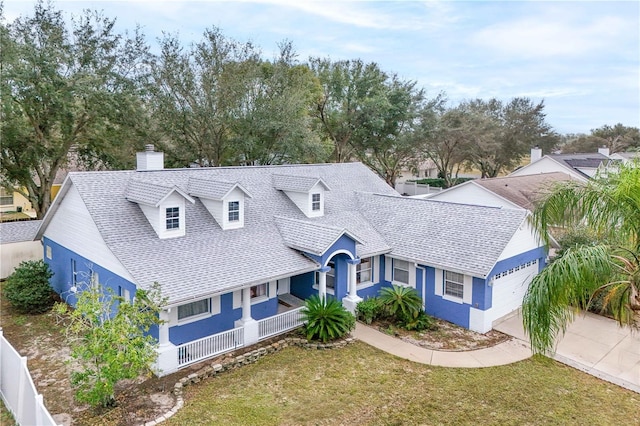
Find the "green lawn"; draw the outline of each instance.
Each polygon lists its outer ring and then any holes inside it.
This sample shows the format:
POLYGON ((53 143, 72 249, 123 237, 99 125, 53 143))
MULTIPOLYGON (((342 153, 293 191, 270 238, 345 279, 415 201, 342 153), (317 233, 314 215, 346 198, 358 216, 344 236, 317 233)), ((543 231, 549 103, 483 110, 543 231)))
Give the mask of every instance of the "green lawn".
POLYGON ((338 425, 489 424, 510 425, 536 424, 640 425, 640 395, 605 382, 546 358, 539 357, 507 366, 477 369, 449 369, 418 364, 396 358, 362 343, 355 343, 343 349, 318 351, 290 348, 264 358, 255 364, 225 373, 185 389, 185 406, 165 424, 170 425, 218 424, 231 425, 284 425, 325 424, 338 425))

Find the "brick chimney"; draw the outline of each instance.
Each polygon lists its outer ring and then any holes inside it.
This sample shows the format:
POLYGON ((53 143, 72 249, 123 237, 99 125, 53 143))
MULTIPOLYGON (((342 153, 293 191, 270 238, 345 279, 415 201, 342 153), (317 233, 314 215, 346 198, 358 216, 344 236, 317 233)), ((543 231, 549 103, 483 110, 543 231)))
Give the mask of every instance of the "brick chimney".
POLYGON ((146 144, 144 152, 139 152, 136 154, 137 164, 137 171, 141 171, 162 170, 164 167, 164 154, 161 152, 154 152, 154 145, 150 144, 146 144))

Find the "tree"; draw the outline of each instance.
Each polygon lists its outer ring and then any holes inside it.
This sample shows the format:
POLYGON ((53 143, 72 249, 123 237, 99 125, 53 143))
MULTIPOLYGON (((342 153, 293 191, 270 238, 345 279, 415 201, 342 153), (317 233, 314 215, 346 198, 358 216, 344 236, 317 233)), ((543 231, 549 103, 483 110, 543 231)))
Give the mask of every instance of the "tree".
POLYGON ((534 211, 532 221, 541 234, 548 238, 548 231, 553 226, 573 227, 577 224, 585 224, 598 238, 601 243, 576 246, 567 250, 532 280, 523 302, 523 322, 535 352, 547 352, 551 350, 558 333, 563 332, 576 313, 578 307, 588 307, 594 298, 603 295, 603 308, 609 308, 620 324, 637 327, 640 308, 640 163, 620 165, 618 169, 596 177, 584 185, 569 182, 558 185, 534 211))
POLYGON ((160 42, 161 54, 152 60, 151 108, 160 134, 160 144, 178 166, 187 166, 194 162, 201 166, 218 166, 232 164, 236 154, 233 144, 232 122, 240 115, 246 93, 256 64, 260 62, 260 51, 250 43, 240 43, 225 37, 217 27, 206 30, 201 41, 185 49, 176 36, 166 35, 160 42))
POLYGON ((54 10, 52 5, 38 1, 32 17, 20 17, 7 26, 2 19, 0 45, 2 71, 0 75, 0 97, 2 101, 0 132, 2 143, 0 154, 1 185, 11 190, 15 189, 27 197, 39 218, 43 217, 51 203, 51 187, 57 172, 68 163, 70 150, 74 148, 78 160, 89 165, 121 165, 122 153, 135 144, 141 144, 143 113, 138 83, 145 69, 139 65, 148 51, 141 35, 137 31, 131 39, 115 33, 115 22, 95 12, 86 11, 84 15, 74 20, 71 30, 67 28, 61 12, 54 10))
POLYGON ((375 107, 377 102, 384 102, 385 84, 388 77, 379 67, 376 63, 365 64, 360 60, 332 62, 330 59, 310 58, 309 66, 318 79, 322 88, 322 95, 317 103, 315 113, 324 134, 333 144, 332 162, 343 162, 350 161, 354 155, 354 142, 355 134, 365 121, 379 118, 368 115, 368 107, 375 107))
POLYGON ((481 171, 482 177, 496 177, 501 171, 513 169, 530 150, 534 146, 539 146, 546 152, 550 152, 560 139, 545 120, 544 103, 535 104, 528 98, 514 98, 506 104, 494 98, 487 101, 480 99, 464 102, 459 107, 466 115, 469 125, 473 130, 470 134, 469 164, 481 171))
POLYGON ((113 406, 115 402, 114 387, 120 380, 136 378, 142 374, 149 374, 151 366, 157 356, 157 341, 148 333, 152 326, 160 324, 159 315, 160 310, 165 301, 160 294, 160 287, 156 283, 149 291, 138 290, 132 303, 114 294, 93 279, 97 276, 90 273, 88 283, 79 284, 80 291, 75 309, 70 309, 68 305, 60 303, 55 306, 56 313, 68 319, 69 323, 66 329, 71 348, 71 357, 79 368, 71 373, 71 383, 76 390, 75 394, 77 401, 89 403, 94 406, 113 406))
POLYGON ((592 129, 590 135, 570 135, 567 142, 562 147, 562 153, 590 153, 597 152, 598 148, 605 147, 609 149, 610 153, 622 152, 628 149, 640 149, 640 129, 633 127, 628 127, 619 123, 613 126, 605 125, 596 129, 592 129))

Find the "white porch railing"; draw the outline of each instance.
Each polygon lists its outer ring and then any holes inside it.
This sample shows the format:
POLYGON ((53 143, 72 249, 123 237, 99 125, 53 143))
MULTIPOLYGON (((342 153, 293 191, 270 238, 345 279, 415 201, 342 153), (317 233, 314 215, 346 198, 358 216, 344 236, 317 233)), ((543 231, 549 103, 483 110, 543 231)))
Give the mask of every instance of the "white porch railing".
POLYGON ((209 336, 187 343, 177 346, 178 366, 181 368, 207 358, 226 352, 234 350, 244 345, 244 328, 240 327, 234 329, 209 336))
POLYGON ((301 310, 304 307, 300 307, 274 316, 263 319, 258 321, 259 325, 259 338, 260 340, 295 329, 303 324, 301 310))

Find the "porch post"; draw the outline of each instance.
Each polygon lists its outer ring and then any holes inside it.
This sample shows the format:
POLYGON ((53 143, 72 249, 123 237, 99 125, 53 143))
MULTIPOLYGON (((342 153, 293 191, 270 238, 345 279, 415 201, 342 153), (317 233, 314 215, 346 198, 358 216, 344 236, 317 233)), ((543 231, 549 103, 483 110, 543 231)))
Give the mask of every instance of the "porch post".
POLYGON ((323 266, 325 267, 322 267, 318 270, 319 274, 318 286, 319 292, 319 297, 322 299, 326 299, 326 275, 331 269, 327 266, 323 266))
POLYGON ((354 259, 352 260, 347 260, 348 268, 348 278, 349 294, 342 299, 343 307, 353 314, 355 314, 357 303, 364 300, 357 295, 357 266, 360 262, 360 259, 354 259))
POLYGON ((169 314, 171 307, 167 310, 161 310, 159 314, 160 320, 163 322, 159 326, 159 346, 165 346, 169 344, 169 314))
POLYGON ((259 340, 259 323, 251 317, 251 291, 250 287, 242 288, 242 317, 239 324, 244 328, 244 346, 248 346, 257 343, 259 340))

